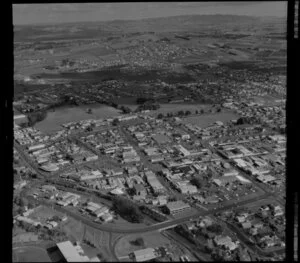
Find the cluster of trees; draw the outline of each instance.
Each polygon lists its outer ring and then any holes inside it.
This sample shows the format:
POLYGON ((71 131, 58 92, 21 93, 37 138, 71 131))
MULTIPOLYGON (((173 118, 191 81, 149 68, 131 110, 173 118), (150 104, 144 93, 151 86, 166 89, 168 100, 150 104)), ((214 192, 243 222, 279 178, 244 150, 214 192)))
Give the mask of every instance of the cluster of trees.
MULTIPOLYGON (((45 119, 47 115, 47 111, 45 110, 41 111, 39 111, 31 113, 27 115, 28 121, 27 125, 30 127, 34 126, 36 123, 41 121, 45 119)), ((25 123, 23 126, 26 125, 25 123)))
POLYGON ((114 120, 113 118, 112 124, 113 126, 117 126, 118 125, 120 121, 116 118, 114 120))
POLYGON ((196 177, 193 177, 190 181, 190 183, 194 185, 199 189, 203 188, 201 187, 203 186, 201 181, 200 178, 196 177))
POLYGON ((139 223, 143 222, 144 217, 138 207, 134 204, 128 200, 124 198, 120 197, 116 197, 113 201, 113 209, 122 217, 128 221, 134 223, 139 223))
MULTIPOLYGON (((161 113, 160 112, 157 116, 158 119, 163 119, 164 117, 169 118, 176 116, 180 117, 187 116, 191 115, 192 113, 191 111, 187 110, 186 111, 180 110, 182 111, 177 111, 179 112, 172 114, 174 113, 170 112, 165 115, 161 113)), ((195 114, 203 114, 205 113, 204 109, 199 110, 195 110, 195 114)))
POLYGON ((136 99, 136 103, 138 104, 153 103, 155 102, 153 98, 150 98, 140 97, 136 99))
POLYGON ((185 111, 181 110, 177 112, 177 116, 187 116, 191 114, 192 113, 188 110, 185 111))
POLYGON ((134 240, 129 242, 132 244, 136 246, 144 246, 144 244, 145 246, 144 241, 142 237, 139 237, 134 240))
POLYGON ((236 123, 237 125, 250 124, 260 124, 261 122, 258 118, 254 117, 242 117, 238 119, 236 123))
POLYGON ((138 106, 136 110, 135 111, 137 112, 145 110, 156 110, 160 108, 160 105, 157 103, 145 103, 143 104, 138 106))
POLYGON ((36 230, 39 235, 40 239, 45 240, 51 240, 57 242, 59 242, 67 239, 67 235, 63 232, 58 230, 59 229, 46 229, 42 227, 35 227, 36 230))
POLYGON ((122 110, 123 113, 126 114, 133 112, 132 111, 129 107, 125 106, 120 106, 119 109, 122 110))

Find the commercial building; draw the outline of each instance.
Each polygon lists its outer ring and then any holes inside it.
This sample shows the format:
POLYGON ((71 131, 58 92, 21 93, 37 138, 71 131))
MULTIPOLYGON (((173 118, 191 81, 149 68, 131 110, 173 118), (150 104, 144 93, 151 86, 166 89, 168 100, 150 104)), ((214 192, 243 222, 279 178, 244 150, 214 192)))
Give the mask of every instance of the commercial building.
POLYGON ((147 181, 151 187, 153 191, 153 192, 158 193, 163 192, 165 189, 158 179, 157 178, 153 172, 149 171, 147 171, 146 173, 145 171, 145 175, 147 179, 147 181))
POLYGON ((148 248, 139 250, 133 252, 134 258, 136 262, 142 262, 150 260, 156 258, 157 256, 154 249, 152 248, 148 248))
POLYGON ((59 250, 61 255, 66 262, 89 262, 90 260, 87 256, 81 255, 80 255, 78 250, 70 241, 67 241, 63 242, 57 243, 57 246, 59 250))
POLYGON ((173 201, 175 202, 170 202, 166 205, 167 211, 168 209, 169 214, 176 215, 174 214, 180 213, 184 211, 189 210, 191 208, 189 204, 185 203, 182 201, 173 201))

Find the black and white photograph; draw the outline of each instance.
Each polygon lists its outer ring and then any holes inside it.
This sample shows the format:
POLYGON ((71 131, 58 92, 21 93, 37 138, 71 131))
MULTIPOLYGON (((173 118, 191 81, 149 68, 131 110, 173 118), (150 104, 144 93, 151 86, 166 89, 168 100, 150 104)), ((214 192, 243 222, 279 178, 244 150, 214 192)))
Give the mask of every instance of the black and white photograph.
MULTIPOLYGON (((268 1, 200 2, 128 2, 12 4, 13 32, 13 141, 12 262, 143 262, 286 261, 287 241, 291 238, 298 245, 298 236, 287 238, 287 178, 286 174, 287 140, 286 113, 287 83, 287 43, 288 1, 268 1)), ((295 200, 295 224, 291 227, 297 232, 298 206, 295 200)), ((293 248, 296 262, 298 253, 296 244, 293 248)))

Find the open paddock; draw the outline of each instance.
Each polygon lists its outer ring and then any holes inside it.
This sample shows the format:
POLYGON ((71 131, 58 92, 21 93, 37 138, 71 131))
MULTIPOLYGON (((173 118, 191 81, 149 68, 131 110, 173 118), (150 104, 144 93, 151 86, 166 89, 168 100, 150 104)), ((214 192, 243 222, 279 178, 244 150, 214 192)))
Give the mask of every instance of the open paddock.
POLYGON ((220 122, 226 123, 230 121, 231 120, 237 119, 239 117, 237 114, 230 112, 225 112, 221 113, 209 114, 204 114, 199 116, 195 116, 187 117, 183 119, 183 123, 188 124, 192 124, 197 125, 202 128, 205 128, 213 124, 217 121, 222 121, 220 122))
POLYGON ((24 247, 17 247, 13 248, 12 255, 13 256, 12 261, 15 262, 51 262, 50 258, 46 250, 40 247, 31 246, 28 246, 24 247))

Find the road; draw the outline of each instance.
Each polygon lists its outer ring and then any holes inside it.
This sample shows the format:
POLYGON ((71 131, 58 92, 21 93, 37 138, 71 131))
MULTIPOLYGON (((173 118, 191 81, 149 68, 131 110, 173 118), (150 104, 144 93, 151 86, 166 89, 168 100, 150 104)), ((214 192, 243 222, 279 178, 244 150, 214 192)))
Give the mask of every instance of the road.
POLYGON ((196 219, 200 216, 204 216, 220 212, 231 209, 236 207, 241 206, 270 197, 269 193, 264 195, 247 200, 234 204, 208 211, 202 211, 197 213, 193 215, 183 216, 183 217, 155 224, 148 226, 137 228, 119 228, 115 226, 111 226, 99 224, 94 222, 79 214, 70 211, 53 203, 48 202, 43 200, 38 200, 40 204, 45 205, 49 207, 52 207, 57 210, 70 216, 79 221, 81 221, 85 224, 96 229, 103 231, 114 233, 121 233, 125 234, 142 233, 149 232, 161 229, 166 228, 179 224, 181 224, 192 219, 196 219))
POLYGON ((285 252, 285 248, 280 248, 275 250, 271 252, 265 251, 256 246, 257 245, 251 244, 249 242, 249 237, 248 237, 240 231, 240 229, 235 226, 236 225, 229 223, 227 220, 226 222, 220 219, 218 220, 220 220, 227 224, 227 227, 232 231, 237 234, 238 239, 240 240, 255 253, 265 257, 269 257, 270 254, 275 254, 273 253, 280 254, 281 254, 285 252))

